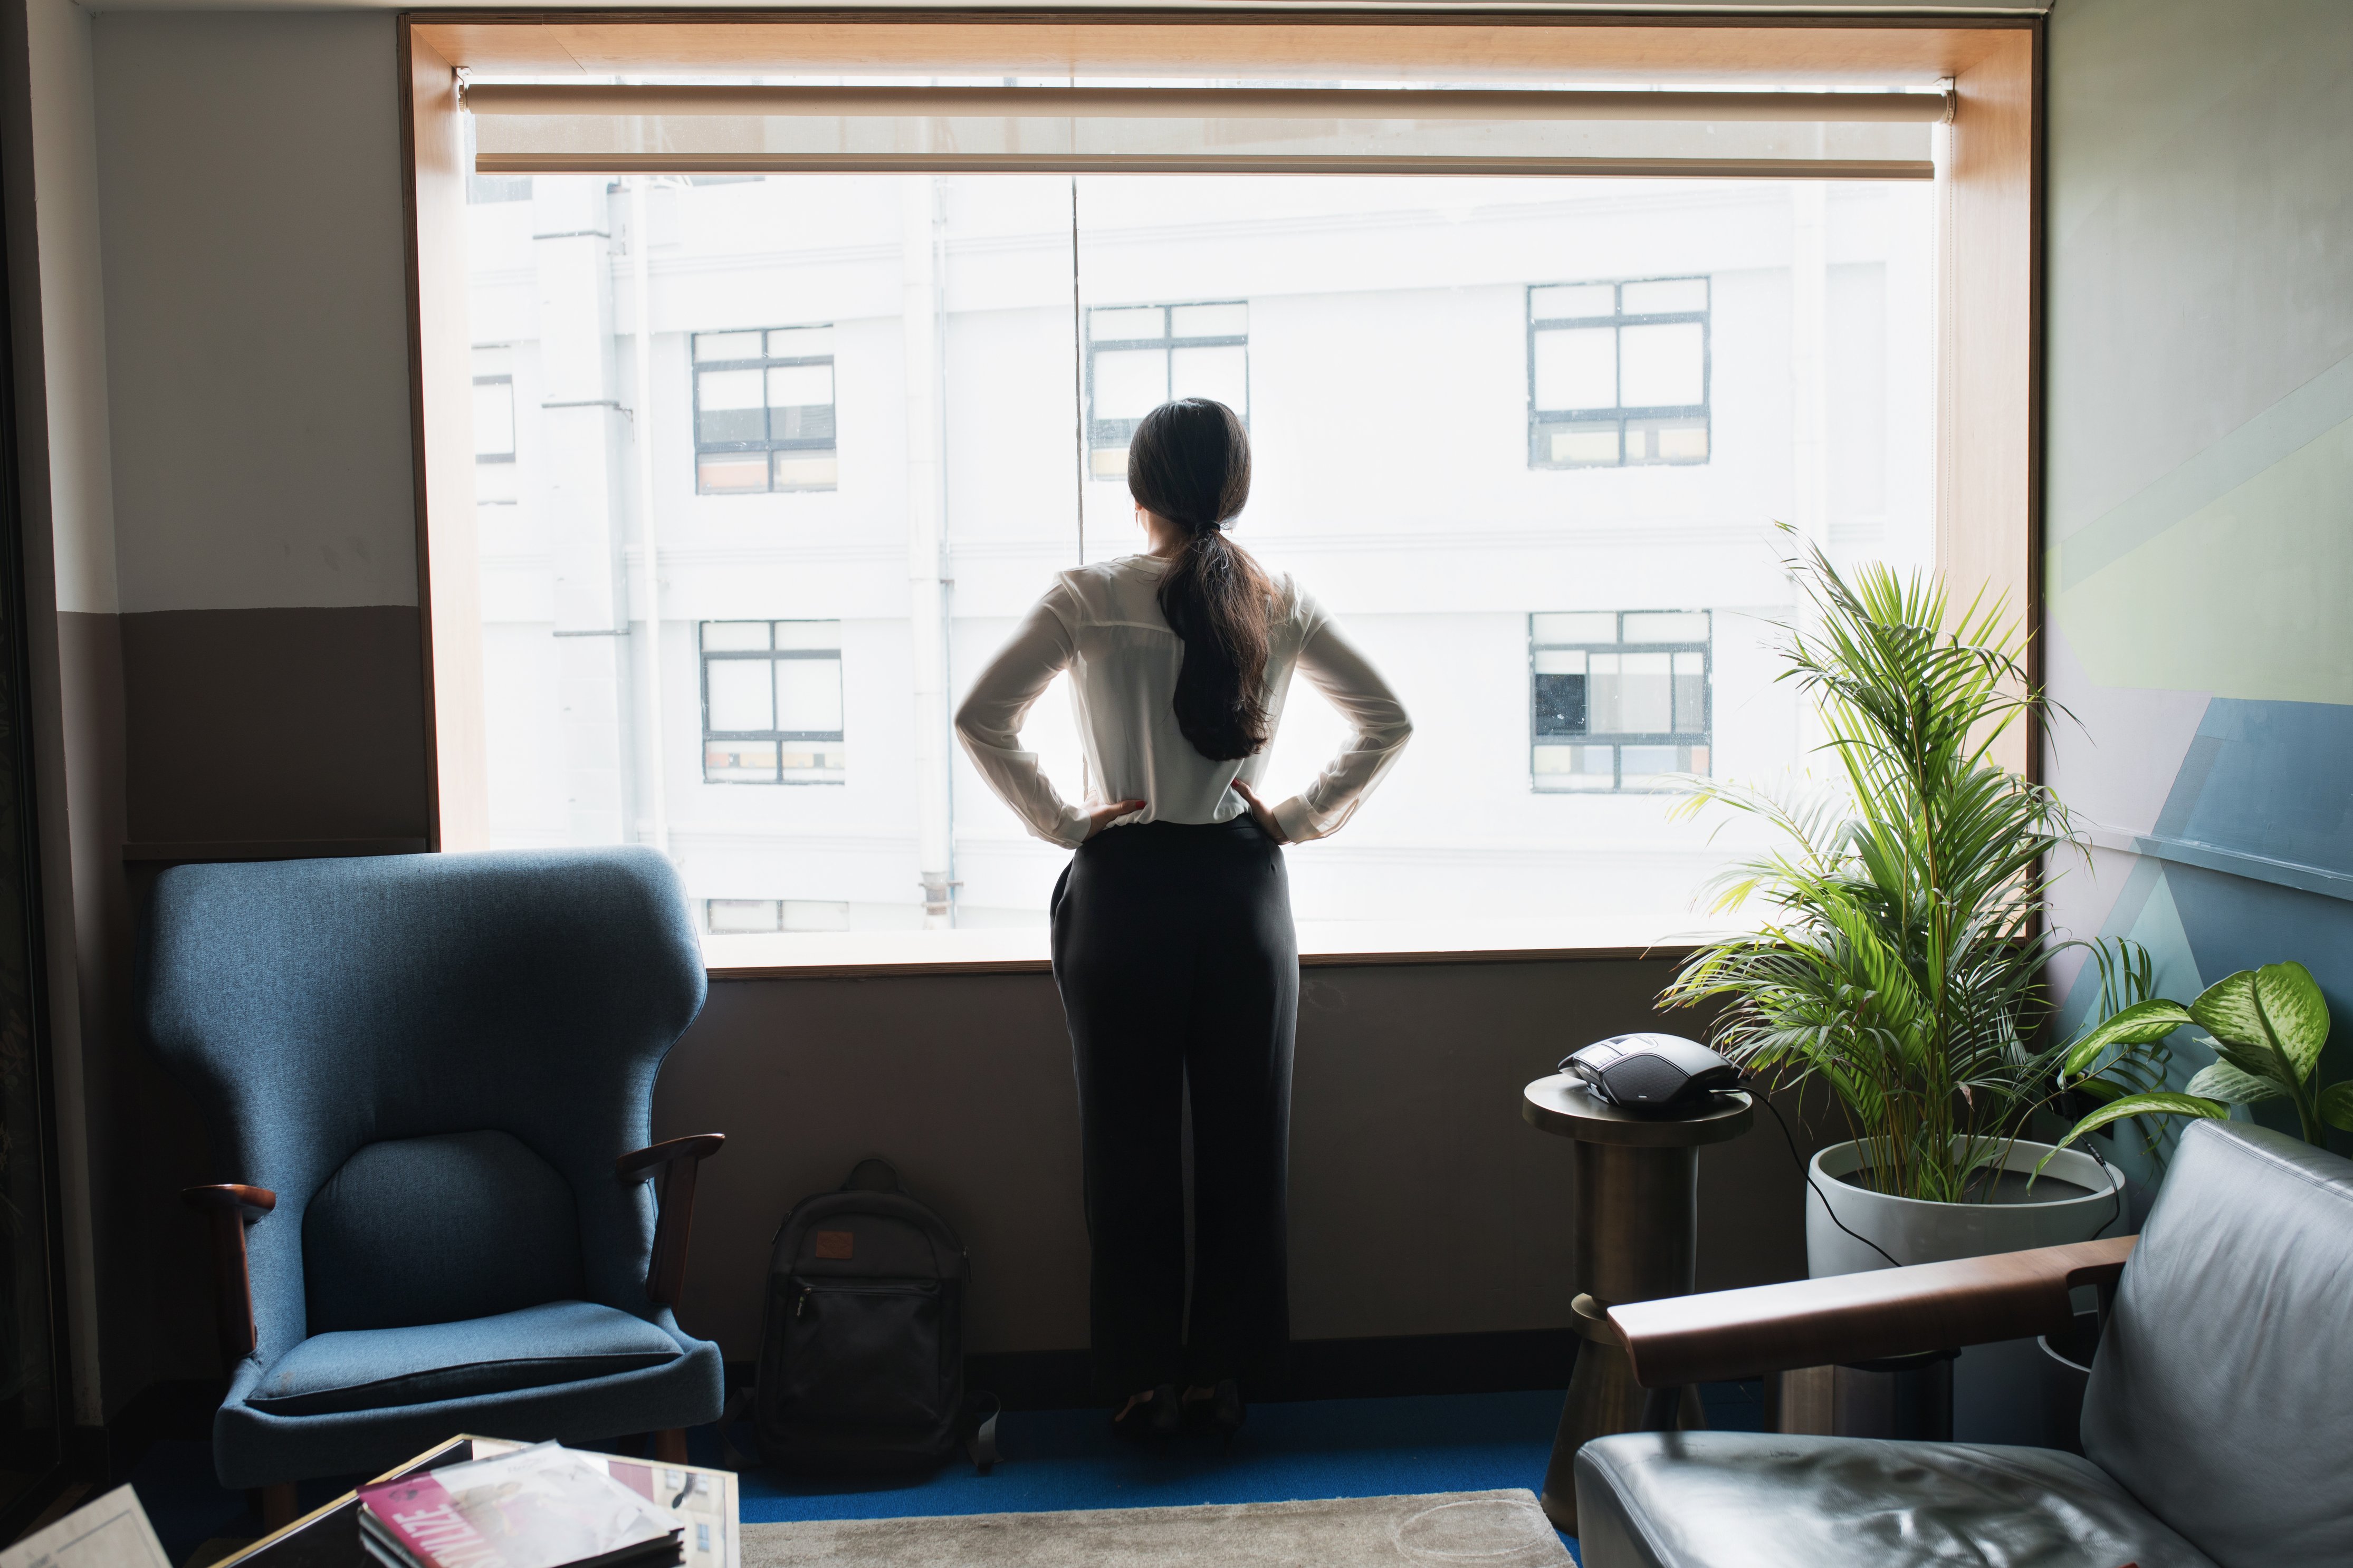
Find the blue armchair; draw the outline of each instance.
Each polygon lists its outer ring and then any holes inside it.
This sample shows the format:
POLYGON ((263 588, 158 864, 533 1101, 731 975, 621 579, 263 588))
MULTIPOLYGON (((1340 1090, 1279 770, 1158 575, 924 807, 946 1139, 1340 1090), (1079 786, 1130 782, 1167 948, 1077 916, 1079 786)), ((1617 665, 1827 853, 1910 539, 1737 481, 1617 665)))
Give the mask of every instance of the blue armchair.
POLYGON ((682 1332, 670 1311, 683 1269, 696 1163, 722 1141, 709 1134, 645 1149, 658 1066, 703 1004, 705 972, 675 872, 649 850, 420 856, 174 868, 157 879, 140 956, 140 1008, 153 1046, 205 1103, 216 1158, 237 1181, 187 1194, 212 1214, 222 1342, 232 1381, 213 1428, 221 1484, 264 1488, 266 1514, 287 1513, 296 1479, 380 1470, 455 1432, 580 1441, 650 1431, 682 1457, 682 1428, 719 1417, 724 1396, 720 1351, 682 1332), (645 1183, 664 1174, 659 1203, 645 1183))

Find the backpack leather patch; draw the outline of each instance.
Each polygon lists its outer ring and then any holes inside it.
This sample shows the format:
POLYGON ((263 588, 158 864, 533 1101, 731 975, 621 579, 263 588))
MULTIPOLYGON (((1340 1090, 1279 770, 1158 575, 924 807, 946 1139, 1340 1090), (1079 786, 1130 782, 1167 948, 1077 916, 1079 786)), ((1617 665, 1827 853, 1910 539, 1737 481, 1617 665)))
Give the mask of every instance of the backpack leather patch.
POLYGON ((854 1256, 855 1233, 850 1231, 837 1231, 820 1230, 814 1233, 814 1255, 816 1258, 828 1260, 852 1260, 854 1256))

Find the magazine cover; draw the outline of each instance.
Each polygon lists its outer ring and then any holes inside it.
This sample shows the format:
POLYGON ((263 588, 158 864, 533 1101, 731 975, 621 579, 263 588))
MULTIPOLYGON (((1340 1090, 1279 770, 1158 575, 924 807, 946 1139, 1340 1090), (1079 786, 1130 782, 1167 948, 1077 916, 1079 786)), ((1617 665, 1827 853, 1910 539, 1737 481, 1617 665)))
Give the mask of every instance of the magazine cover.
MULTIPOLYGON (((670 1513, 682 1532, 682 1561, 686 1568, 741 1568, 737 1477, 733 1471, 707 1467, 641 1461, 575 1449, 580 1458, 604 1467, 609 1475, 670 1513)), ((471 1451, 476 1459, 522 1450, 525 1445, 504 1439, 474 1437, 471 1451)))
POLYGON ((681 1531, 670 1510, 656 1508, 642 1493, 617 1480, 596 1460, 550 1442, 506 1454, 444 1468, 425 1475, 361 1489, 364 1530, 425 1568, 555 1568, 608 1561, 678 1561, 681 1531))

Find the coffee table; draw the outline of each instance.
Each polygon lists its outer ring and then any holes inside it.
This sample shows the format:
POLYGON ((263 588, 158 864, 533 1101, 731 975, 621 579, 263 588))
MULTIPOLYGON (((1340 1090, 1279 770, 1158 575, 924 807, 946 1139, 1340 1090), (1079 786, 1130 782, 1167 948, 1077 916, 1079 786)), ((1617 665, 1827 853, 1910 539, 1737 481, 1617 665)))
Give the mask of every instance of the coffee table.
MULTIPOLYGON (((670 1511, 681 1526, 681 1568, 740 1568, 741 1529, 737 1482, 733 1473, 708 1468, 591 1452, 591 1457, 606 1460, 612 1476, 670 1511)), ((380 1568, 361 1540, 358 1495, 354 1489, 211 1565, 216 1568, 380 1568)), ((439 1443, 366 1484, 396 1480, 463 1461, 512 1452, 526 1445, 513 1440, 459 1435, 439 1443)))
MULTIPOLYGON (((1565 1533, 1577 1531, 1573 1464, 1578 1448, 1592 1437, 1640 1428, 1647 1393, 1634 1380, 1630 1361, 1605 1313, 1612 1304, 1691 1293, 1695 1284, 1697 1163, 1699 1147, 1740 1136, 1754 1124, 1754 1106, 1746 1093, 1716 1094, 1690 1112, 1634 1114, 1590 1097, 1577 1079, 1554 1074, 1524 1088, 1523 1120, 1573 1142, 1576 1296, 1573 1326, 1582 1339, 1539 1500, 1546 1513, 1565 1533)), ((1696 1390, 1685 1389, 1677 1424, 1687 1429, 1703 1426, 1696 1390)))
MULTIPOLYGON (((361 1540, 357 1490, 350 1491, 212 1565, 216 1568, 376 1568, 361 1540)), ((371 1480, 369 1484, 395 1480, 475 1458, 472 1436, 463 1435, 451 1437, 371 1480)))

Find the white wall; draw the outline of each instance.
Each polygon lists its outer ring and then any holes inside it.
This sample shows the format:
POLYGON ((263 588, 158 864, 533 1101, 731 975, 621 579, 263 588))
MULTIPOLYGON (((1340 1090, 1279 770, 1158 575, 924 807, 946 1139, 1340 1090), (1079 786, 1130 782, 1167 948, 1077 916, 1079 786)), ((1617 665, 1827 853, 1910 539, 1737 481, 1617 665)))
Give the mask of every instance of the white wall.
POLYGON ((115 526, 123 611, 417 605, 404 235, 393 17, 387 15, 107 15, 96 19, 99 189, 104 230, 107 362, 115 454, 115 526))
POLYGON ((40 279, 47 405, 51 512, 59 611, 69 613, 111 613, 119 608, 105 364, 106 325, 100 279, 101 226, 98 190, 90 16, 69 0, 27 0, 26 14, 33 68, 36 199, 40 213, 40 279))

